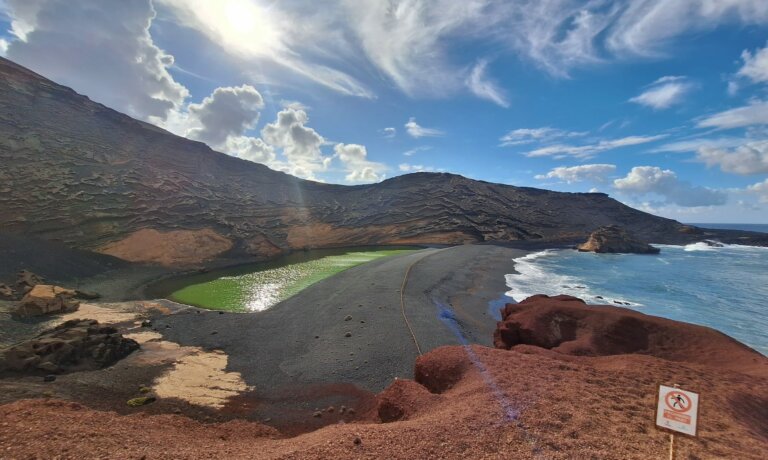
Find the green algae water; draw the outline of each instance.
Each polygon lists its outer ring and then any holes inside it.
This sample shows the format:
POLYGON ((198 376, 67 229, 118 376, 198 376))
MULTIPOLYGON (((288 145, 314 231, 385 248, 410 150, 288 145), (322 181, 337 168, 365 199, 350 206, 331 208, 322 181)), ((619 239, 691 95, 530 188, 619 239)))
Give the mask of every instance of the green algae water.
POLYGON ((203 275, 195 275, 179 280, 175 280, 167 290, 170 294, 164 296, 174 301, 209 309, 242 312, 250 312, 263 311, 292 296, 311 285, 352 267, 382 258, 412 252, 418 248, 358 248, 323 250, 317 250, 295 253, 272 262, 245 266, 213 272, 203 275))

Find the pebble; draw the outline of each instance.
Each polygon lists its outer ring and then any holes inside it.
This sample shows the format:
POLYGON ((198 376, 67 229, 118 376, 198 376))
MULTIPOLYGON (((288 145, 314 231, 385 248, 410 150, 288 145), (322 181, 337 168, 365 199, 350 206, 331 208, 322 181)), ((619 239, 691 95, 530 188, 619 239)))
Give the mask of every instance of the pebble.
POLYGON ((354 444, 356 445, 360 445, 362 442, 361 438, 357 436, 356 436, 353 441, 354 444))
POLYGON ((345 321, 349 321, 352 320, 352 316, 351 315, 347 315, 344 319, 345 321))
POLYGON ((56 380, 56 375, 50 374, 45 376, 44 375, 43 381, 46 382, 52 382, 56 380))
POLYGON ((322 417, 322 412, 318 411, 317 411, 313 413, 313 417, 318 418, 322 417))
POLYGON ((215 335, 218 334, 218 331, 213 331, 212 330, 211 335, 215 335))
POLYGON ((346 337, 348 338, 352 336, 352 333, 350 332, 346 332, 345 334, 345 338, 346 337))

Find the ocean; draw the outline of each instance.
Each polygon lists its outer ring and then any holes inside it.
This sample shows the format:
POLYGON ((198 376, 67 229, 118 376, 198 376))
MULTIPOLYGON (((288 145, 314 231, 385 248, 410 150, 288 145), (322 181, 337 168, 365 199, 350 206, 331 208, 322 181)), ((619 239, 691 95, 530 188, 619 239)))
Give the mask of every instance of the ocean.
POLYGON ((654 245, 661 248, 661 254, 655 255, 581 253, 574 250, 548 250, 535 253, 516 259, 516 270, 520 273, 506 275, 506 281, 510 291, 506 294, 518 301, 534 294, 568 294, 584 299, 587 303, 616 305, 615 301, 625 303, 621 305, 644 313, 706 326, 719 330, 768 356, 768 248, 733 245, 717 248, 710 247, 702 242, 685 246, 654 245))
POLYGON ((768 233, 768 224, 755 224, 711 223, 691 223, 687 225, 693 225, 698 227, 714 229, 724 229, 735 230, 750 231, 768 233))

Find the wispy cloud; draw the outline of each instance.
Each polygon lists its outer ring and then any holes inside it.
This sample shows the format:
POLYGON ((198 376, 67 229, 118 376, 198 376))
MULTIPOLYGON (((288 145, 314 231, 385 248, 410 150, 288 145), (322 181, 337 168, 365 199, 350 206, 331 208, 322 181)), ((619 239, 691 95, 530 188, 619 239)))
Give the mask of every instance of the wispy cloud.
POLYGON ((758 125, 768 125, 768 101, 763 101, 755 100, 748 105, 724 111, 705 117, 698 122, 698 127, 709 128, 725 129, 740 128, 758 125))
POLYGON ((474 95, 490 101, 504 108, 508 108, 510 104, 504 91, 494 82, 490 80, 486 73, 488 61, 484 60, 480 60, 473 68, 469 76, 466 80, 466 84, 474 95))
POLYGON ((416 138, 427 137, 439 137, 445 134, 443 131, 437 129, 431 128, 427 128, 422 126, 417 123, 415 118, 411 117, 408 122, 404 126, 408 134, 412 137, 416 138))
POLYGON ((694 87, 693 83, 683 76, 667 76, 659 79, 650 85, 644 92, 637 96, 630 99, 629 101, 652 108, 657 110, 666 109, 683 101, 684 98, 694 87))
POLYGON ((410 149, 404 152, 403 153, 404 156, 412 156, 417 153, 419 152, 431 150, 433 148, 430 146, 420 146, 412 149, 410 149))
POLYGON ((539 128, 521 128, 510 131, 500 138, 500 146, 511 146, 527 144, 535 142, 551 142, 559 139, 586 136, 588 132, 580 132, 566 131, 549 127, 541 127, 539 128))
POLYGON ((666 134, 651 136, 630 136, 618 139, 602 140, 596 143, 579 146, 560 144, 540 148, 524 153, 528 157, 545 157, 549 156, 556 157, 572 156, 577 158, 586 159, 591 158, 598 154, 609 150, 653 142, 667 137, 666 134))

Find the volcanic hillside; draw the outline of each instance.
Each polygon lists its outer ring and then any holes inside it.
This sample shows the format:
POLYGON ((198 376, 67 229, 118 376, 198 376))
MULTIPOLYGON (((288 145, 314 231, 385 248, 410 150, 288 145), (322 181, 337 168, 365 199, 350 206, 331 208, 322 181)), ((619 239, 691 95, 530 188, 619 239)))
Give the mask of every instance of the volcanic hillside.
POLYGON ((93 250, 129 260, 174 265, 190 265, 214 258, 252 256, 264 259, 295 248, 372 244, 449 243, 525 240, 576 241, 600 225, 617 224, 652 242, 677 242, 701 239, 698 230, 630 208, 600 193, 562 193, 481 182, 450 174, 410 174, 372 185, 352 186, 330 185, 302 180, 257 164, 212 151, 207 145, 179 137, 110 109, 0 57, 0 232, 26 235, 60 242, 75 248, 93 250))

